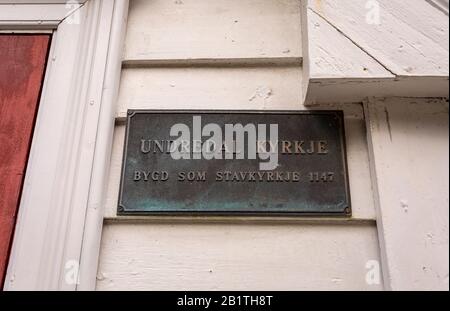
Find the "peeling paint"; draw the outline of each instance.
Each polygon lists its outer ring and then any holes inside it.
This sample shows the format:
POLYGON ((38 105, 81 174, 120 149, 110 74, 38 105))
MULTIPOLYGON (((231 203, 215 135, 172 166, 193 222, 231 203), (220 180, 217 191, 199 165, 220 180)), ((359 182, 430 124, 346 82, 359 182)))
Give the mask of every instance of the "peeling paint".
POLYGON ((400 204, 405 213, 408 213, 409 211, 409 204, 407 200, 401 200, 400 204))
POLYGON ((268 100, 273 94, 272 88, 264 86, 261 86, 257 88, 255 92, 249 99, 249 101, 253 101, 258 98, 262 98, 264 101, 265 104, 267 99, 268 100))

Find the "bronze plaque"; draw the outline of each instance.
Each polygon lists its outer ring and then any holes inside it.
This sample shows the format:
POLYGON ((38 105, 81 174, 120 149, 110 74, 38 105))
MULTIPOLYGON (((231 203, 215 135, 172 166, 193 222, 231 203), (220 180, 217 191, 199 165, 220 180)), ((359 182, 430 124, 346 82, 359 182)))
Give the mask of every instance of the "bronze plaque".
POLYGON ((174 214, 222 214, 272 215, 351 216, 351 209, 347 170, 343 113, 338 111, 276 112, 241 112, 219 111, 212 112, 188 111, 153 111, 129 110, 128 114, 118 213, 119 215, 174 214))

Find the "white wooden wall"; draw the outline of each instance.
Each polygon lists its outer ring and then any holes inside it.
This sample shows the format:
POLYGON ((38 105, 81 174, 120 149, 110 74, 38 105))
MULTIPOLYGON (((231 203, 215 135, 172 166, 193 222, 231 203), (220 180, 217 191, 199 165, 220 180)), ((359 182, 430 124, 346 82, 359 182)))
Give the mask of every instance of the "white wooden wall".
POLYGON ((365 105, 373 169, 372 175, 376 196, 379 229, 387 287, 394 290, 448 290, 449 286, 449 164, 449 136, 448 100, 392 98, 388 99, 373 99, 365 105))
POLYGON ((92 289, 95 283, 97 290, 248 290, 314 290, 449 290, 449 189, 448 159, 449 33, 448 0, 151 0, 131 0, 119 96, 117 92, 121 38, 129 1, 82 1, 82 25, 68 25, 64 0, 30 1, 0 0, 0 32, 12 26, 23 31, 57 29, 57 38, 48 75, 47 96, 43 96, 42 108, 56 104, 57 110, 81 111, 83 115, 65 114, 66 119, 57 119, 45 114, 45 130, 37 131, 39 146, 50 146, 59 152, 49 152, 47 148, 33 148, 35 163, 26 180, 42 175, 39 183, 26 182, 21 210, 5 289, 92 289), (117 217, 116 212, 124 135, 124 119, 127 108, 166 109, 230 109, 272 110, 339 109, 344 110, 353 214, 351 219, 324 219, 236 217, 117 217), (80 258, 80 284, 64 283, 64 266, 68 259, 80 258), (71 133, 62 143, 48 139, 53 133, 71 133), (104 220, 97 276, 94 280, 102 220, 104 220), (46 166, 71 168, 49 175, 46 166), (49 161, 47 154, 60 155, 60 161, 49 161), (376 282, 378 262, 383 276, 376 282), (374 4, 378 8, 379 20, 374 20, 374 4), (114 133, 111 164, 109 146, 114 133), (114 131, 110 131, 112 115, 115 119, 114 131), (55 203, 58 213, 49 213, 55 203), (95 44, 97 49, 81 49, 95 44), (105 166, 110 166, 108 179, 105 166), (106 200, 102 193, 107 186, 106 200), (79 55, 73 51, 87 51, 79 55))
POLYGON ((411 1, 391 0, 368 1, 364 0, 306 0, 304 4, 303 36, 304 40, 304 94, 307 104, 313 105, 325 102, 366 102, 365 107, 371 171, 376 204, 378 229, 385 285, 386 289, 400 290, 439 289, 449 290, 448 271, 448 197, 448 156, 449 34, 448 0, 411 1))
POLYGON ((185 217, 161 218, 117 217, 116 212, 124 134, 123 120, 127 108, 168 109, 234 109, 285 110, 306 109, 303 105, 303 76, 302 57, 301 4, 299 0, 220 0, 216 1, 196 0, 169 1, 161 0, 150 1, 132 0, 131 3, 120 94, 118 101, 116 125, 97 284, 98 290, 163 290, 261 289, 272 290, 290 289, 381 290, 384 285, 366 283, 367 263, 380 260, 375 211, 373 199, 363 108, 363 104, 335 105, 320 105, 314 109, 341 109, 345 110, 350 177, 354 215, 351 220, 241 217, 223 218, 185 217))

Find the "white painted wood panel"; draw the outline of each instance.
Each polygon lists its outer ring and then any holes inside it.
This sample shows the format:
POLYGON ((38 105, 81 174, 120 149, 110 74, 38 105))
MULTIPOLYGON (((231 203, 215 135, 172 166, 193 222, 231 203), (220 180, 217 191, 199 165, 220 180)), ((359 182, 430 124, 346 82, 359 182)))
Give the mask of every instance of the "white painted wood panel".
POLYGON ((360 102, 369 97, 449 97, 448 78, 448 43, 449 39, 448 12, 434 5, 432 1, 414 0, 410 1, 390 0, 375 1, 351 0, 323 0, 317 1, 309 0, 304 2, 303 14, 304 76, 303 86, 306 104, 333 102, 360 102))
POLYGON ((355 79, 370 78, 374 79, 391 78, 395 77, 392 73, 385 69, 377 60, 373 58, 341 33, 326 20, 312 10, 308 10, 307 14, 308 18, 308 33, 310 41, 308 43, 309 49, 308 53, 309 57, 309 72, 311 79, 322 79, 351 78, 355 79))
POLYGON ((159 0, 132 0, 131 2, 125 53, 125 61, 140 60, 177 59, 211 59, 218 58, 227 59, 240 58, 301 57, 301 27, 300 0, 217 0, 213 1, 203 0, 179 0, 175 1, 159 0))
POLYGON ((449 135, 448 102, 443 100, 393 99, 373 100, 366 105, 373 175, 373 183, 377 194, 378 224, 384 264, 385 279, 388 287, 395 290, 449 290, 449 135))
POLYGON ((407 78, 383 79, 340 79, 311 79, 308 88, 308 96, 306 104, 316 103, 343 102, 355 103, 364 101, 368 98, 373 97, 395 97, 428 98, 448 98, 449 94, 449 82, 448 78, 440 77, 411 77, 407 78))
MULTIPOLYGON (((345 111, 345 117, 351 191, 354 215, 352 219, 303 219, 288 217, 132 217, 117 217, 116 213, 123 153, 125 129, 123 123, 127 109, 270 110, 304 110, 302 85, 303 81, 301 34, 300 1, 288 0, 205 1, 201 0, 153 1, 132 0, 121 84, 116 115, 116 124, 106 202, 105 223, 103 234, 97 285, 97 290, 207 290, 322 289, 343 290, 348 289, 381 290, 383 285, 370 286, 366 281, 366 262, 380 259, 376 230, 375 215, 363 108, 361 104, 338 104, 314 106, 313 109, 341 109, 345 111)), ((374 74, 384 78, 383 67, 374 61, 367 75, 374 74)), ((349 62, 349 71, 359 72, 358 64, 349 62)), ((367 72, 362 68, 362 77, 367 72)))
POLYGON ((118 117, 126 117, 126 109, 232 109, 237 110, 300 109, 302 101, 302 91, 300 86, 302 79, 302 67, 260 67, 234 68, 208 67, 206 68, 144 68, 124 69, 122 79, 118 110, 118 117))
POLYGON ((97 290, 345 290, 382 290, 381 285, 370 285, 366 284, 367 262, 373 260, 379 260, 378 245, 375 226, 336 226, 256 225, 250 226, 219 224, 206 225, 180 224, 116 224, 106 223, 104 230, 97 286, 97 290))
POLYGON ((448 77, 449 73, 448 49, 449 39, 449 23, 448 16, 425 1, 419 0, 404 1, 400 0, 379 0, 375 2, 379 4, 379 24, 374 14, 378 14, 373 8, 368 6, 368 0, 322 0, 320 1, 309 1, 311 10, 322 17, 363 50, 369 54, 394 74, 400 76, 441 76, 448 77))

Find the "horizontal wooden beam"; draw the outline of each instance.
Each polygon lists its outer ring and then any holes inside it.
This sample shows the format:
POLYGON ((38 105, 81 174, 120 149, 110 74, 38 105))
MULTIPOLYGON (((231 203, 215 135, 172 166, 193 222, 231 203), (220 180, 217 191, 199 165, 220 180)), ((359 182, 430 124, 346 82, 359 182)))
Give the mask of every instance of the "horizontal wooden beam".
POLYGON ((61 22, 63 20, 68 17, 81 7, 83 6, 85 1, 78 1, 78 4, 65 4, 65 2, 59 1, 38 2, 34 4, 18 2, 6 1, 0 1, 0 29, 19 29, 23 28, 32 29, 56 29, 61 22))

